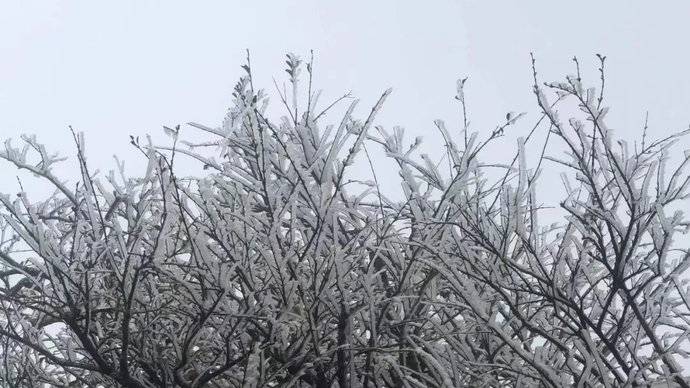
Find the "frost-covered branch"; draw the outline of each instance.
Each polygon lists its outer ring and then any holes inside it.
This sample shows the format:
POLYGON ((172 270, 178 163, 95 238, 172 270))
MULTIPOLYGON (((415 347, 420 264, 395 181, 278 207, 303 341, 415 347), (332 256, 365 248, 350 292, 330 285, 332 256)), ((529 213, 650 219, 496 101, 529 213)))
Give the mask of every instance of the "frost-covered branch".
POLYGON ((421 137, 408 142, 401 128, 385 129, 374 122, 389 91, 359 121, 355 100, 333 124, 325 123, 349 94, 321 107, 312 85, 312 65, 291 54, 287 57, 288 89, 277 89, 287 114, 276 119, 267 114, 268 94, 254 88, 249 61, 234 91, 232 105, 219 128, 194 123, 188 128, 165 128, 170 145, 130 139, 148 163, 140 176, 128 178, 122 165, 104 178, 89 170, 82 136, 74 134, 81 177, 72 191, 56 172, 60 159, 32 137, 24 137, 24 149, 7 142, 0 157, 50 182, 57 191, 45 201, 32 200, 27 193, 0 196, 0 383, 10 387, 57 386, 209 387, 310 386, 324 387, 593 386, 648 386, 659 382, 689 386, 678 360, 687 356, 690 327, 689 248, 682 237, 690 224, 678 207, 688 201, 690 153, 672 159, 671 146, 688 131, 656 141, 646 138, 632 146, 615 136, 606 124, 604 58, 599 56, 599 89, 585 87, 579 71, 562 82, 540 84, 534 67, 534 90, 541 116, 517 142, 516 152, 502 160, 485 155, 490 144, 521 125, 524 115, 510 113, 489 134, 472 133, 466 101, 466 79, 458 82, 458 101, 464 120, 455 132, 439 119, 434 123, 444 142, 443 151, 420 155, 421 137), (544 203, 539 174, 546 168, 560 168, 566 194, 559 202, 563 218, 550 225, 542 224, 544 203), (400 195, 387 197, 388 188, 379 187, 377 161, 369 152, 380 148, 396 167, 402 189, 400 195), (201 164, 204 172, 192 177, 178 177, 175 166, 180 157, 201 164), (570 103, 580 108, 565 121, 557 108, 570 103), (305 91, 299 75, 306 65, 309 78, 305 91), (367 165, 371 175, 361 178, 360 164, 367 165), (554 143, 566 148, 558 155, 554 143))

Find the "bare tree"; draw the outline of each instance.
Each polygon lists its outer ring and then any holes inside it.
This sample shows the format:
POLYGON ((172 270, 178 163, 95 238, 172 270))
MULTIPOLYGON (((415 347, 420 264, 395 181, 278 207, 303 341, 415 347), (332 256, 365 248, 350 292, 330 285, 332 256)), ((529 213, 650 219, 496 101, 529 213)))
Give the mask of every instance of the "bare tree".
POLYGON ((86 163, 83 137, 73 131, 82 178, 73 188, 55 173, 59 157, 49 153, 35 138, 24 136, 21 149, 7 141, 0 157, 52 183, 56 193, 43 201, 30 200, 27 193, 1 196, 0 243, 0 385, 12 387, 56 386, 199 387, 312 386, 316 387, 645 386, 663 382, 688 387, 677 358, 686 356, 690 326, 690 290, 685 272, 690 263, 688 246, 673 241, 690 226, 677 205, 688 198, 690 152, 670 167, 669 149, 684 132, 659 140, 648 139, 646 124, 641 142, 631 145, 615 138, 604 122, 604 57, 599 56, 600 86, 586 89, 578 72, 561 83, 540 84, 534 69, 534 90, 541 116, 495 179, 482 157, 484 149, 523 116, 511 114, 486 136, 469 132, 463 80, 459 81, 457 99, 465 118, 457 142, 441 120, 435 122, 446 147, 439 159, 417 154, 421 139, 406 144, 402 129, 374 126, 374 118, 391 90, 385 92, 365 118, 354 119, 356 102, 346 95, 323 107, 312 89, 312 65, 291 54, 287 58, 288 88, 275 88, 287 114, 276 121, 267 117, 267 93, 254 89, 249 58, 233 94, 233 104, 220 128, 189 124, 210 137, 209 141, 184 142, 179 127, 166 129, 172 145, 158 146, 131 138, 148 163, 143 176, 127 178, 122 165, 105 177, 92 173, 86 163), (538 177, 545 166, 561 168, 566 195, 560 202, 563 220, 547 227, 539 223, 538 177), (379 146, 399 168, 404 201, 389 199, 379 184, 368 149, 379 146), (192 178, 175 175, 175 160, 184 156, 200 162, 206 172, 192 178), (371 168, 370 181, 355 180, 349 172, 355 162, 371 168), (574 102, 580 111, 566 121, 558 117, 558 106, 574 102), (339 104, 346 103, 344 116, 332 126, 322 124, 339 104), (563 157, 546 152, 556 141, 567 149, 563 157), (535 165, 528 167, 528 148, 540 155, 535 165), (306 68, 306 85, 299 84, 306 68), (543 127, 546 137, 534 135, 543 127))

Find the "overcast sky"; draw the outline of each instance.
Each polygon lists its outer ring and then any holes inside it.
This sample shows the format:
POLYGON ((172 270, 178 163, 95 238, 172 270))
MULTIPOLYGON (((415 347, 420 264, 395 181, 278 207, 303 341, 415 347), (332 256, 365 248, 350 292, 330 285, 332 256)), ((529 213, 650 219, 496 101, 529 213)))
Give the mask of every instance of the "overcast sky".
MULTIPOLYGON (((334 98, 348 90, 362 99, 362 116, 385 88, 395 88, 378 121, 385 126, 402 125, 413 135, 435 136, 432 120, 442 118, 457 131, 459 119, 458 108, 453 99, 456 79, 469 76, 467 95, 473 129, 487 135, 508 111, 527 111, 527 120, 512 130, 524 136, 538 114, 531 91, 530 51, 535 53, 542 81, 558 80, 573 71, 572 56, 580 56, 587 82, 596 83, 596 52, 608 56, 607 96, 611 111, 608 124, 620 135, 632 139, 640 134, 645 112, 649 111, 652 136, 661 136, 687 128, 690 121, 690 55, 688 51, 690 1, 584 1, 570 2, 548 1, 223 1, 116 1, 0 0, 0 141, 33 132, 51 148, 72 156, 74 149, 67 125, 85 133, 88 145, 87 154, 91 165, 106 170, 113 167, 112 154, 136 157, 128 143, 130 134, 161 133, 161 126, 195 121, 213 126, 220 125, 247 49, 251 52, 257 83, 272 92, 272 76, 283 77, 284 55, 289 50, 306 57, 314 49, 317 86, 325 90, 324 97, 334 98)), ((17 191, 16 172, 6 163, 0 163, 0 193, 17 191)), ((67 177, 74 176, 74 169, 57 172, 67 177)), ((394 181, 395 174, 387 174, 386 184, 394 181)), ((515 143, 506 140, 505 149, 512 149, 515 143)), ((687 140, 680 148, 690 148, 687 140)))
MULTIPOLYGON (((595 52, 608 56, 607 96, 611 111, 608 125, 630 139, 640 134, 645 111, 650 111, 650 129, 657 136, 687 128, 690 121, 690 56, 686 47, 690 32, 690 2, 667 2, 655 7, 654 2, 630 1, 609 2, 591 1, 566 2, 420 1, 276 1, 272 2, 22 1, 0 1, 0 140, 33 132, 52 149, 68 154, 74 151, 67 125, 86 134, 89 162, 103 169, 111 169, 113 153, 133 158, 128 134, 160 133, 161 126, 195 121, 214 126, 221 122, 247 49, 251 49, 252 61, 258 83, 272 92, 272 77, 283 77, 283 54, 289 50, 306 57, 311 49, 315 50, 316 85, 326 90, 324 96, 333 98, 348 90, 362 99, 361 115, 387 87, 395 88, 378 121, 385 126, 402 125, 413 135, 435 136, 433 119, 444 118, 452 130, 459 124, 458 108, 453 99, 456 78, 469 76, 467 91, 473 129, 488 134, 511 110, 528 112, 527 120, 512 131, 525 135, 537 113, 531 89, 530 51, 535 53, 542 80, 556 80, 573 71, 572 56, 579 56, 588 82, 597 82, 595 52)), ((1 163, 0 192, 14 191, 17 185, 14 173, 1 163)))

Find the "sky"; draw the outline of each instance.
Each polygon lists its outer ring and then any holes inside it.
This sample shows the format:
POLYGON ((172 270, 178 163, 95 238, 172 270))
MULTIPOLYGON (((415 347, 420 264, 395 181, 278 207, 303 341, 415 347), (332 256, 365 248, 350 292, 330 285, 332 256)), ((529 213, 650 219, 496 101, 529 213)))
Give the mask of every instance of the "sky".
MULTIPOLYGON (((33 133, 52 150, 74 157, 75 150, 68 126, 85 133, 88 163, 105 171, 114 167, 112 156, 116 153, 135 167, 143 164, 129 144, 129 135, 161 134, 162 125, 172 126, 192 121, 212 126, 220 125, 231 98, 232 87, 242 72, 246 49, 250 50, 256 83, 273 93, 273 77, 282 82, 285 52, 293 52, 307 58, 311 49, 315 57, 315 86, 324 89, 323 101, 349 91, 361 99, 359 115, 363 115, 385 89, 394 88, 377 122, 387 128, 397 124, 406 128, 410 136, 426 136, 431 154, 439 143, 432 120, 442 118, 457 135, 460 121, 459 107, 453 99, 457 78, 469 77, 466 91, 472 130, 488 135, 503 120, 507 111, 527 112, 526 119, 510 131, 524 137, 539 114, 532 91, 530 51, 534 53, 541 81, 556 81, 574 72, 572 57, 579 56, 586 83, 594 86, 598 80, 596 54, 607 55, 606 97, 611 110, 608 125, 624 138, 638 138, 647 112, 651 137, 661 137, 687 128, 690 121, 690 53, 686 47, 690 32, 690 2, 608 1, 557 2, 553 1, 241 1, 24 1, 0 0, 0 141, 33 133)), ((0 193, 18 191, 17 174, 8 163, 0 163, 0 193)), ((489 157, 500 159, 516 146, 509 136, 493 150, 489 157)), ((385 174, 384 184, 395 184, 395 174, 385 174)), ((63 169, 57 173, 74 178, 75 169, 63 169)), ((690 148, 687 139, 677 149, 690 148)))
MULTIPOLYGON (((232 87, 242 72, 246 49, 250 49, 256 82, 273 94, 273 76, 282 84, 285 52, 293 52, 305 58, 314 50, 316 86, 325 90, 322 102, 348 91, 361 99, 360 112, 363 116, 385 88, 394 87, 377 123, 387 127, 402 125, 411 136, 424 135, 430 151, 439 144, 432 120, 445 119, 451 131, 459 128, 460 114, 454 97, 456 79, 468 76, 467 98, 472 129, 488 135, 509 111, 528 112, 527 119, 512 131, 524 137, 538 114, 531 88, 530 51, 535 54, 541 81, 554 81, 574 72, 572 56, 579 56, 586 83, 597 84, 596 52, 607 56, 607 95, 611 111, 608 124, 622 136, 639 137, 645 113, 649 112, 650 131, 660 136, 688 127, 690 99, 690 56, 684 46, 690 34, 689 2, 665 2, 663 7, 640 1, 610 2, 582 1, 567 6, 560 2, 416 1, 337 2, 301 1, 214 2, 148 1, 4 1, 0 1, 0 140, 33 133, 52 150, 73 156, 74 147, 68 126, 85 133, 89 163, 104 170, 114 168, 113 153, 137 165, 136 155, 129 143, 129 135, 160 134, 162 125, 170 126, 195 121, 211 126, 219 125, 230 102, 232 87)), ((14 174, 2 167, 0 191, 13 191, 17 184, 14 174)), ((498 148, 513 149, 516 143, 507 138, 498 148)))

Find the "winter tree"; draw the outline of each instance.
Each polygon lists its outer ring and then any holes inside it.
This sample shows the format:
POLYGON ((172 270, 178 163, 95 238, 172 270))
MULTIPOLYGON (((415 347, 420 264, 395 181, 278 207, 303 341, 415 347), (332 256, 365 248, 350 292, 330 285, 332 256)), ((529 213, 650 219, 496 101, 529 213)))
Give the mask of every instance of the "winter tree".
MULTIPOLYGON (((385 129, 374 122, 390 91, 384 92, 377 103, 362 115, 349 95, 322 105, 312 85, 312 62, 287 55, 287 88, 273 92, 285 111, 282 117, 269 117, 268 94, 254 86, 249 60, 234 90, 232 105, 219 128, 199 124, 165 129, 171 139, 166 146, 134 138, 130 141, 148 163, 143 173, 128 177, 121 165, 108 174, 96 174, 87 163, 83 135, 72 131, 82 179, 70 183, 60 176, 60 158, 31 136, 3 144, 0 158, 49 182, 56 191, 48 199, 31 199, 25 191, 0 196, 0 385, 8 387, 283 387, 502 387, 689 386, 680 363, 690 349, 690 305, 688 219, 679 208, 688 201, 690 152, 674 157, 671 146, 689 131, 655 140, 645 126, 641 139, 631 145, 616 137, 606 124, 604 57, 598 56, 600 78, 589 88, 578 71, 561 82, 543 83, 534 69, 534 95, 541 117, 500 167, 483 159, 485 148, 523 117, 509 113, 493 131, 472 131, 467 122, 454 129, 439 120, 434 123, 445 145, 438 158, 419 154, 420 139, 407 140, 401 128, 385 129), (354 179, 352 165, 373 165, 369 152, 377 148, 399 168, 400 198, 388 198, 372 168, 368 180, 354 179), (540 174, 545 168, 561 170, 565 194, 558 204, 562 217, 552 225, 541 224, 540 174), (189 177, 176 175, 175 163, 183 157, 200 163, 204 173, 189 177), (345 114, 329 124, 335 107, 341 107, 345 114), (566 153, 549 152, 553 143, 566 148, 566 153), (528 153, 540 155, 537 163, 528 163, 528 153), (200 141, 194 130, 210 138, 200 141)), ((466 113, 464 80, 460 80, 456 98, 460 110, 466 113)))

